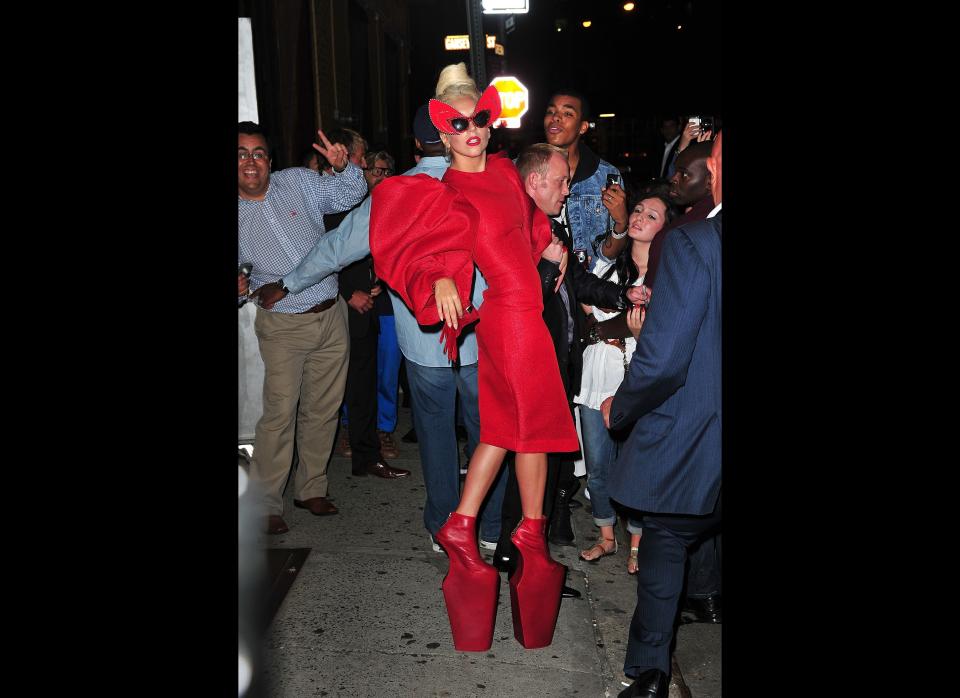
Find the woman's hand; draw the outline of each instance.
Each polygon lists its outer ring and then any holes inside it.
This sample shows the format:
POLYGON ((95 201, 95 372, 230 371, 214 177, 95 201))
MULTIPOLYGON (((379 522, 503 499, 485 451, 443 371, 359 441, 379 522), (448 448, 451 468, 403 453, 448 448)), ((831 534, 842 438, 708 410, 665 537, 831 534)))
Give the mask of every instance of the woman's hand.
POLYGON ((434 291, 438 314, 441 322, 446 322, 448 326, 458 330, 458 321, 463 315, 463 309, 454 280, 449 277, 443 277, 434 284, 434 291))
POLYGON ((712 139, 712 130, 702 130, 702 126, 688 121, 684 129, 677 147, 678 152, 682 152, 693 141, 701 142, 712 139))
POLYGON ((542 258, 555 263, 561 263, 564 248, 563 244, 556 235, 553 235, 551 241, 543 251, 541 255, 542 258))
POLYGON ((600 406, 600 411, 605 425, 608 430, 610 427, 610 416, 612 404, 614 396, 610 396, 603 401, 600 406))
POLYGON ((653 290, 649 288, 641 284, 641 285, 631 287, 626 293, 626 297, 631 303, 643 305, 648 304, 653 290))
POLYGON ((603 206, 604 204, 614 222, 614 228, 618 234, 623 232, 626 228, 628 220, 626 195, 622 187, 616 183, 601 189, 603 206))
POLYGON ((693 141, 700 135, 700 126, 688 121, 684 128, 677 146, 677 151, 681 152, 693 141))
POLYGON ((640 305, 635 305, 627 312, 626 323, 628 328, 636 340, 639 337, 640 331, 645 320, 646 306, 640 305))

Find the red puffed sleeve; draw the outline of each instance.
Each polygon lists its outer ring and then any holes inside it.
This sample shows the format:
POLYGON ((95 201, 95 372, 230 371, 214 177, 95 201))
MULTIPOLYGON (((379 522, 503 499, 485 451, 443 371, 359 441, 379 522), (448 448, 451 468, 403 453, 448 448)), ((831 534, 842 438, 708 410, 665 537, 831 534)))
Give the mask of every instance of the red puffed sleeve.
MULTIPOLYGON (((432 325, 440 322, 432 287, 440 278, 453 277, 463 308, 469 308, 474 268, 473 253, 479 217, 476 209, 447 185, 425 174, 388 178, 379 184, 372 194, 369 231, 369 240, 375 273, 400 295, 421 325, 432 325)), ((451 359, 457 358, 456 337, 466 325, 478 318, 475 311, 461 318, 457 331, 445 326, 440 340, 446 340, 446 350, 451 359)))

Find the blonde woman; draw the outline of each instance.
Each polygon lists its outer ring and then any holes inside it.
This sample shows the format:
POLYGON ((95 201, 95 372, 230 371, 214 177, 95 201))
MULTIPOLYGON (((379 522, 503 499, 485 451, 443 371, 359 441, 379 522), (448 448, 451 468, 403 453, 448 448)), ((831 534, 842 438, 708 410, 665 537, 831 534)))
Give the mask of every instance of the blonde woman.
POLYGON ((515 638, 527 649, 550 645, 555 628, 565 568, 550 558, 545 535, 543 498, 548 452, 576 451, 578 443, 549 336, 542 319, 542 294, 536 263, 552 238, 549 221, 526 194, 514 164, 502 154, 487 154, 491 126, 501 113, 500 97, 492 85, 481 94, 462 63, 444 67, 428 109, 450 159, 450 167, 439 181, 424 175, 388 179, 374 191, 371 213, 370 244, 377 275, 398 292, 423 326, 441 322, 449 356, 456 359, 456 340, 465 325, 477 321, 480 441, 471 459, 459 506, 436 535, 448 554, 450 566, 442 587, 457 650, 485 651, 491 646, 500 580, 498 572, 481 558, 477 545, 476 517, 508 451, 514 451, 524 517, 511 537, 519 552, 518 565, 510 581, 515 638), (474 263, 488 284, 480 312, 469 306, 474 263))

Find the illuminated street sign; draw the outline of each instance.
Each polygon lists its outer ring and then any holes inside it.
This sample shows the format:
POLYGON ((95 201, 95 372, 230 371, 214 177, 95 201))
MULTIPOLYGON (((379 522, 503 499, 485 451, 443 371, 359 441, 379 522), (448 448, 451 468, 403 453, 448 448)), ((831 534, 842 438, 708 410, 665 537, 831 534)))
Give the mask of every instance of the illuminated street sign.
MULTIPOLYGON (((454 50, 469 50, 470 44, 468 35, 447 35, 444 40, 445 50, 451 51, 454 50)), ((486 48, 491 49, 495 49, 496 45, 496 35, 486 35, 486 48)))
POLYGON ((495 126, 503 126, 507 128, 521 128, 521 118, 529 109, 529 93, 527 89, 517 78, 510 76, 496 77, 491 82, 500 94, 502 107, 500 119, 496 122, 495 126))
POLYGON ((484 14, 512 14, 527 13, 529 9, 529 0, 482 0, 481 5, 482 5, 484 14))

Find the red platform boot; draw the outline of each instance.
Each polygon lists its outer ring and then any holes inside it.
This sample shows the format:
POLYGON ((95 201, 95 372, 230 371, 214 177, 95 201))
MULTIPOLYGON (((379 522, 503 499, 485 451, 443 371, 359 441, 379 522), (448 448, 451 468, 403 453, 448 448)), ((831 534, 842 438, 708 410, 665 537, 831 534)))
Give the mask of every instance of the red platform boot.
POLYGON ((566 568, 550 558, 545 536, 547 519, 543 517, 539 519, 523 518, 510 538, 519 552, 516 570, 509 579, 515 639, 527 649, 541 648, 551 644, 559 611, 562 589, 566 568))
POLYGON ((491 648, 499 593, 500 577, 496 569, 482 559, 478 550, 476 532, 476 517, 465 516, 454 512, 438 532, 436 539, 444 547, 449 559, 449 570, 442 583, 442 587, 455 649, 459 651, 485 651, 491 648))

